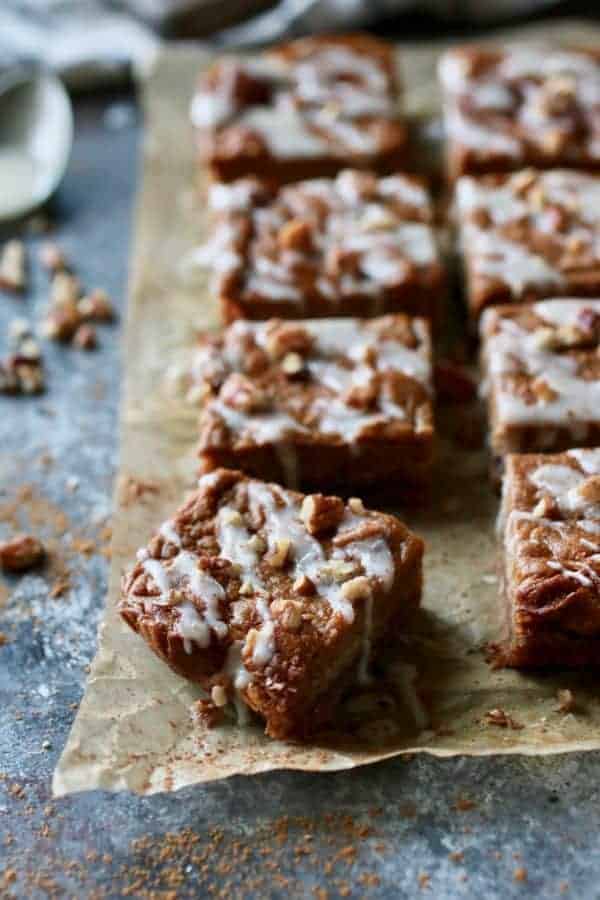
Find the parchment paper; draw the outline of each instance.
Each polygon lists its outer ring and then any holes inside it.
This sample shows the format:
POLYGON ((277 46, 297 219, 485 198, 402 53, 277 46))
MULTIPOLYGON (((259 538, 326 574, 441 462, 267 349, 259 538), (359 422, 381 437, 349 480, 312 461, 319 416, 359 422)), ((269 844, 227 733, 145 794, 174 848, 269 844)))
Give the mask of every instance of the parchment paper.
MULTIPOLYGON (((276 769, 335 770, 371 763, 399 753, 425 751, 435 755, 515 753, 540 754, 600 748, 600 692, 593 674, 524 675, 513 671, 491 671, 484 659, 483 646, 499 636, 502 616, 498 593, 494 523, 498 502, 489 488, 486 453, 462 448, 462 435, 452 441, 442 435, 433 501, 428 511, 401 510, 398 514, 427 541, 423 611, 407 652, 419 671, 419 686, 430 710, 425 729, 418 729, 409 709, 370 711, 364 725, 324 736, 311 745, 285 744, 265 738, 260 727, 240 728, 233 722, 208 732, 192 720, 189 712, 200 691, 174 674, 121 621, 116 611, 120 574, 159 523, 170 514, 194 485, 196 416, 170 389, 164 369, 182 360, 193 344, 195 328, 218 326, 217 310, 205 283, 190 263, 193 248, 205 237, 207 223, 197 190, 192 138, 187 121, 187 104, 201 59, 195 50, 168 50, 159 61, 145 88, 147 130, 143 150, 143 176, 132 261, 130 306, 124 352, 125 386, 122 416, 121 468, 115 499, 113 551, 107 609, 85 694, 54 778, 55 794, 97 788, 153 793, 231 775, 276 769), (569 688, 573 694, 576 709, 559 711, 556 692, 569 688), (489 724, 487 712, 502 709, 515 727, 489 724)), ((426 120, 437 113, 434 65, 439 47, 403 48, 403 67, 410 112, 426 120)), ((562 38, 591 40, 589 24, 582 28, 561 21, 556 27, 562 38)), ((447 408, 439 417, 442 434, 456 430, 456 411, 447 408)))

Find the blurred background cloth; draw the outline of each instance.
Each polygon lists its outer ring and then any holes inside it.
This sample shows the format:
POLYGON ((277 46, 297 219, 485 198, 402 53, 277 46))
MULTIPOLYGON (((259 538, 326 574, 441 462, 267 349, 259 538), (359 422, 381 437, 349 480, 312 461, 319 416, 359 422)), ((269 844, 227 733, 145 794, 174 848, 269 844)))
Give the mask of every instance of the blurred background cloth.
POLYGON ((372 0, 185 0, 24 0, 0 0, 0 68, 11 64, 18 59, 37 60, 59 72, 72 88, 89 88, 125 79, 134 71, 142 74, 151 65, 162 38, 209 39, 218 46, 237 47, 252 46, 282 38, 315 32, 375 25, 411 13, 438 22, 484 23, 506 21, 561 5, 550 0, 372 0))

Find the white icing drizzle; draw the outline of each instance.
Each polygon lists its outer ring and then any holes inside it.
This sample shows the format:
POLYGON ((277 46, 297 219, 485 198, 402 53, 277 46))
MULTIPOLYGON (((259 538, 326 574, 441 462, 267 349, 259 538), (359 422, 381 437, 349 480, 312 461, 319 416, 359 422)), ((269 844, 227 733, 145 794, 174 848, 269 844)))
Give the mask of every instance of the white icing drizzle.
POLYGON ((220 639, 227 634, 227 624, 221 620, 219 612, 219 602, 226 596, 222 586, 212 577, 198 568, 198 558, 188 551, 181 549, 181 540, 171 521, 166 521, 158 531, 169 543, 179 548, 177 555, 169 559, 159 560, 149 558, 147 554, 138 557, 144 569, 150 576, 160 591, 160 597, 151 597, 150 604, 169 605, 171 601, 171 592, 186 584, 193 597, 204 604, 204 611, 200 611, 195 603, 188 600, 176 606, 179 616, 176 626, 177 631, 183 639, 185 652, 192 653, 192 642, 206 649, 210 643, 212 630, 220 639))
POLYGON ((230 429, 239 436, 246 432, 251 435, 254 441, 258 443, 266 443, 276 440, 287 434, 295 434, 308 433, 306 428, 286 413, 279 412, 251 413, 245 413, 235 409, 217 400, 212 400, 207 409, 218 414, 230 429))
MULTIPOLYGON (((438 252, 432 228, 429 200, 423 187, 403 176, 395 175, 377 181, 375 190, 365 191, 365 173, 346 169, 333 179, 314 179, 283 187, 270 203, 262 205, 256 180, 248 178, 230 185, 215 185, 211 193, 211 207, 219 217, 210 241, 193 253, 196 265, 212 267, 215 277, 238 270, 244 277, 243 293, 245 297, 260 296, 267 300, 293 302, 302 310, 305 295, 298 285, 295 264, 305 259, 299 252, 283 249, 265 251, 265 245, 277 247, 277 233, 290 218, 297 217, 310 224, 313 249, 310 262, 315 271, 314 284, 325 298, 335 304, 346 293, 365 295, 378 294, 381 287, 404 282, 411 273, 411 267, 424 268, 437 263, 438 252), (330 263, 340 253, 358 254, 358 266, 351 276, 330 263), (242 221, 239 212, 251 218, 257 238, 253 239, 242 254, 240 250, 242 221), (311 206, 310 197, 320 200, 318 211, 311 206), (410 206, 408 211, 399 209, 397 202, 410 206), (327 205, 328 215, 321 215, 322 203, 327 205)), ((364 132, 359 129, 356 139, 364 139, 364 132)))
MULTIPOLYGON (((330 389, 335 395, 315 398, 312 409, 318 416, 318 428, 322 433, 339 435, 344 440, 353 441, 367 428, 382 421, 407 421, 407 410, 383 394, 379 396, 377 409, 364 411, 347 404, 343 398, 344 393, 353 387, 366 387, 378 373, 398 372, 410 377, 432 392, 431 342, 428 328, 424 320, 413 320, 413 330, 418 340, 417 348, 407 347, 401 340, 388 337, 384 329, 374 327, 363 319, 332 319, 303 320, 302 327, 312 336, 312 348, 306 357, 306 365, 313 381, 330 389)), ((275 443, 280 450, 280 459, 289 485, 293 487, 297 474, 297 460, 294 451, 295 442, 310 431, 289 413, 275 410, 247 412, 232 408, 219 399, 213 399, 205 408, 220 417, 238 441, 247 437, 256 443, 275 443)), ((271 325, 267 323, 238 322, 228 330, 221 355, 233 370, 243 368, 245 340, 250 339, 259 347, 267 349, 271 325)), ((195 379, 209 378, 217 368, 212 353, 196 359, 193 369, 195 379)))
POLYGON ((199 88, 192 101, 189 113, 193 124, 200 129, 209 130, 232 123, 250 128, 260 136, 275 155, 288 158, 341 155, 348 151, 370 153, 379 149, 377 130, 355 126, 354 120, 363 116, 395 117, 395 100, 392 95, 386 72, 372 56, 348 48, 331 46, 318 48, 306 58, 286 60, 273 54, 265 54, 241 65, 243 72, 269 82, 271 97, 266 104, 241 107, 235 95, 235 73, 240 64, 227 61, 221 64, 217 86, 199 88), (313 128, 315 124, 334 142, 334 147, 313 128))
POLYGON ((529 287, 546 288, 559 287, 565 282, 562 273, 541 256, 522 244, 518 244, 501 237, 498 233, 480 228, 469 222, 464 226, 461 238, 463 246, 468 249, 470 263, 474 274, 498 279, 509 286, 513 295, 518 297, 529 287))
POLYGON ((562 512, 569 514, 576 514, 585 518, 600 518, 600 503, 595 503, 585 499, 580 490, 589 474, 600 474, 600 467, 592 473, 582 473, 566 465, 548 463, 540 466, 529 475, 530 481, 539 489, 548 493, 554 498, 562 512))
POLYGON ((600 475, 600 448, 582 449, 581 448, 567 450, 568 455, 576 460, 583 471, 588 475, 600 475))
MULTIPOLYGON (((528 331, 512 318, 504 318, 492 308, 482 318, 482 332, 485 336, 485 357, 490 387, 494 390, 496 407, 500 421, 510 423, 536 423, 575 426, 597 421, 600 407, 600 380, 584 380, 577 373, 577 362, 573 357, 559 353, 540 345, 538 330, 528 331), (557 396, 552 399, 530 404, 515 394, 505 382, 504 375, 515 371, 517 366, 531 378, 541 378, 557 396), (488 323, 497 323, 496 333, 491 333, 488 323)), ((589 309, 600 313, 600 300, 555 300, 534 303, 533 309, 542 321, 540 327, 555 326, 568 326, 574 324, 582 310, 589 309)))
POLYGON ((546 150, 546 138, 560 132, 568 136, 573 132, 573 124, 562 108, 555 108, 545 102, 560 80, 559 90, 566 84, 573 93, 573 97, 586 119, 587 130, 580 136, 575 136, 567 150, 571 158, 579 159, 583 152, 598 160, 600 153, 600 136, 595 110, 600 102, 600 66, 594 56, 584 53, 561 51, 554 47, 519 46, 505 48, 495 63, 488 64, 484 72, 471 74, 469 60, 459 51, 449 51, 440 59, 439 74, 446 96, 445 120, 449 135, 465 145, 482 152, 498 151, 516 158, 526 151, 521 140, 510 133, 515 124, 527 132, 527 142, 535 142, 546 150), (476 111, 476 116, 463 111, 465 100, 476 111), (511 86, 518 82, 519 90, 513 94, 511 86))

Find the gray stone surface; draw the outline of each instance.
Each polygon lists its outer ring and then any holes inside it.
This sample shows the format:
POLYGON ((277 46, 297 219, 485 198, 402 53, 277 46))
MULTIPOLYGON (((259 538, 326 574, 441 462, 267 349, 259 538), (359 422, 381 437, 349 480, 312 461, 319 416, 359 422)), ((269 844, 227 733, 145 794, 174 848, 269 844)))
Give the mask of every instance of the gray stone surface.
MULTIPOLYGON (((573 755, 543 759, 499 758, 437 760, 423 756, 333 775, 278 773, 227 781, 150 798, 93 793, 51 802, 50 775, 70 726, 92 654, 106 586, 107 565, 101 554, 71 558, 72 588, 62 599, 48 597, 54 576, 46 571, 3 583, 9 590, 0 593, 0 629, 11 639, 0 650, 0 896, 208 897, 210 884, 230 896, 312 896, 317 886, 338 897, 348 884, 351 897, 523 897, 600 897, 599 798, 600 754, 573 755), (168 831, 176 851, 167 865, 158 855, 168 831), (527 869, 527 881, 514 879, 518 868, 527 869), (380 883, 365 884, 365 874, 377 875, 380 883), (287 838, 280 817, 290 816, 287 838), (364 822, 373 830, 358 837, 364 822), (279 841, 269 837, 278 823, 279 841), (356 851, 335 855, 348 845, 356 851), (465 854, 454 862, 449 853, 465 854)), ((96 539, 110 511, 111 484, 116 465, 119 380, 119 326, 102 328, 100 350, 89 354, 45 344, 49 389, 41 399, 0 398, 0 535, 7 534, 6 504, 19 496, 19 485, 33 485, 33 499, 21 499, 23 525, 33 516, 37 530, 58 543, 58 558, 68 558, 72 536, 96 539), (60 536, 54 508, 66 512, 66 534, 60 536)), ((78 134, 69 174, 51 210, 57 236, 87 286, 104 285, 124 308, 127 255, 139 128, 128 96, 83 101, 77 105, 78 134)), ((0 298, 0 336, 14 315, 35 316, 43 309, 47 278, 33 259, 31 292, 26 299, 0 298)), ((40 239, 27 238, 33 250, 40 239)))

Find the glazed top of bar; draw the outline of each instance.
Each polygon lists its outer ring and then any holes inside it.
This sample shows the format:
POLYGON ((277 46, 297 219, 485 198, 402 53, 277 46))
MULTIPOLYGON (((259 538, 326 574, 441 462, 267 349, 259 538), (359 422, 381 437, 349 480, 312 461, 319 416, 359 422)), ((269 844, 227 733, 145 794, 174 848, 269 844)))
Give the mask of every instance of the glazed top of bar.
POLYGON ((265 152, 280 158, 291 158, 352 155, 363 156, 385 149, 396 137, 396 118, 399 91, 392 48, 385 43, 366 36, 355 35, 350 37, 305 38, 265 52, 260 56, 244 59, 224 58, 214 63, 200 81, 190 109, 192 124, 216 137, 213 150, 229 155, 265 152))
POLYGON ((484 314, 481 325, 481 332, 485 342, 483 350, 489 389, 493 398, 496 426, 517 425, 521 426, 551 424, 573 429, 576 438, 577 425, 600 422, 600 300, 551 299, 533 304, 489 308, 484 314))
POLYGON ((398 438, 412 432, 427 433, 432 429, 431 394, 431 343, 428 322, 399 315, 370 320, 330 319, 256 323, 238 321, 220 335, 207 335, 201 338, 192 375, 192 399, 202 399, 200 448, 205 450, 213 446, 237 448, 288 440, 298 443, 320 442, 342 444, 362 439, 398 438))
POLYGON ((553 520, 576 519, 582 520, 581 526, 600 537, 600 449, 595 448, 589 449, 571 449, 562 454, 525 454, 511 456, 508 464, 505 490, 507 494, 505 499, 511 511, 530 512, 533 516, 553 520))
POLYGON ((600 161, 600 52, 592 49, 566 49, 536 45, 520 45, 503 48, 464 47, 449 51, 441 59, 439 73, 447 98, 446 128, 451 139, 483 160, 496 156, 517 160, 534 155, 571 164, 587 160, 600 161))
POLYGON ((462 230, 462 242, 469 261, 471 275, 490 284, 498 282, 510 288, 513 295, 518 296, 529 288, 545 290, 557 288, 584 273, 596 274, 600 282, 600 177, 559 169, 543 172, 527 169, 511 175, 485 176, 477 178, 465 175, 457 181, 456 199, 462 230))
POLYGON ((187 654, 198 648, 204 649, 205 676, 220 672, 230 677, 238 690, 249 686, 254 673, 267 669, 273 690, 279 677, 293 681, 293 666, 285 673, 284 658, 295 659, 299 675, 302 657, 310 658, 316 644, 325 642, 354 623, 356 611, 377 591, 380 595, 391 589, 400 561, 409 557, 421 543, 394 517, 366 510, 359 499, 345 503, 336 497, 302 495, 222 469, 201 477, 197 491, 173 517, 162 525, 147 547, 138 552, 136 564, 124 580, 121 605, 141 615, 161 622, 182 639, 187 654))
POLYGON ((432 212, 426 190, 418 180, 400 175, 378 178, 368 173, 346 170, 333 179, 306 180, 277 190, 254 178, 242 179, 231 185, 216 184, 211 191, 211 204, 218 217, 213 238, 201 254, 201 261, 213 266, 222 292, 226 295, 241 295, 249 302, 253 297, 280 299, 301 303, 308 297, 317 295, 334 306, 350 295, 378 296, 381 292, 418 278, 420 270, 437 263, 437 250, 431 226, 432 212))

